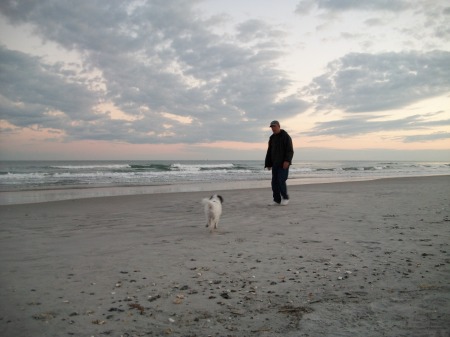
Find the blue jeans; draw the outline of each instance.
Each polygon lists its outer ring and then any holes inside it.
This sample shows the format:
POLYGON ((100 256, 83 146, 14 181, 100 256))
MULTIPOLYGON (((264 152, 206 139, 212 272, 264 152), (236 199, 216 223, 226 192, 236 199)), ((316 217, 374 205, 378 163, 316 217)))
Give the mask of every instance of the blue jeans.
POLYGON ((280 203, 282 199, 289 199, 287 192, 287 187, 286 182, 288 178, 289 168, 285 169, 278 165, 272 167, 272 179, 271 183, 273 194, 273 199, 275 202, 280 203))

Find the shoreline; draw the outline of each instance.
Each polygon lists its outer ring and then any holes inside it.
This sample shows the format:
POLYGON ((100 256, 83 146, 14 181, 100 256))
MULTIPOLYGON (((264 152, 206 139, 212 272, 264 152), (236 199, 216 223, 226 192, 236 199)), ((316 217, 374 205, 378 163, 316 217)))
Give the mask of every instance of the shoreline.
MULTIPOLYGON (((235 190, 261 188, 270 188, 270 179, 263 180, 226 181, 222 182, 190 182, 171 184, 147 185, 110 186, 74 187, 67 188, 63 187, 59 188, 36 189, 13 191, 0 191, 0 205, 8 205, 49 202, 90 198, 96 198, 118 196, 169 193, 200 192, 208 192, 220 190, 235 190)), ((450 176, 445 174, 438 174, 434 175, 401 176, 353 177, 294 178, 288 179, 288 186, 352 182, 402 178, 413 178, 443 176, 450 176)))
POLYGON ((206 228, 201 200, 205 192, 148 194, 71 200, 42 203, 0 206, 2 221, 0 240, 0 322, 4 336, 155 336, 183 337, 200 335, 241 337, 382 336, 440 337, 450 334, 450 287, 448 283, 450 272, 450 181, 448 176, 386 179, 328 184, 290 185, 291 201, 288 206, 266 206, 271 199, 271 189, 224 190, 219 193, 224 197, 223 212, 218 231, 211 233, 206 228))

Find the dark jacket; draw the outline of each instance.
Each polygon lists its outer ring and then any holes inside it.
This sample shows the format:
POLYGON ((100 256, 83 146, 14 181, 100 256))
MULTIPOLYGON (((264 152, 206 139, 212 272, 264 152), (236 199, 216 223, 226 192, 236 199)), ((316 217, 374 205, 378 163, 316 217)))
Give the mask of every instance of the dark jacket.
POLYGON ((265 167, 282 166, 284 161, 288 161, 292 165, 292 160, 294 153, 292 140, 288 133, 281 128, 280 133, 276 134, 272 134, 269 139, 267 152, 265 160, 265 167))

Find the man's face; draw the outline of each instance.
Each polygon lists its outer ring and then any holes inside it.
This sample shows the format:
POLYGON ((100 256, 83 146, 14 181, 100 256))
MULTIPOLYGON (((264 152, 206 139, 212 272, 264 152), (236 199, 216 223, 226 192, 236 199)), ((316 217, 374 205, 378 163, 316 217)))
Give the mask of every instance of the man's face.
POLYGON ((278 134, 279 133, 281 129, 279 125, 273 125, 271 126, 270 126, 274 134, 278 134))

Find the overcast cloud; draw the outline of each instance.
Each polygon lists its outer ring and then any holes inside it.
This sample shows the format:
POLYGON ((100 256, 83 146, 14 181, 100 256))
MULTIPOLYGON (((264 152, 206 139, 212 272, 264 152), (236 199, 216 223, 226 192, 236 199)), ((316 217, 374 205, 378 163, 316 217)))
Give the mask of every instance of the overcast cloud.
POLYGON ((65 48, 78 51, 83 56, 82 69, 66 72, 64 67, 47 67, 36 57, 1 48, 3 96, 1 108, 10 123, 22 127, 37 124, 48 128, 63 129, 69 138, 122 140, 134 143, 150 142, 203 142, 219 140, 254 141, 255 131, 275 115, 281 119, 301 113, 309 105, 298 95, 284 95, 290 83, 289 76, 275 67, 282 48, 282 33, 255 19, 238 25, 236 37, 217 36, 209 31, 213 22, 198 18, 192 8, 193 1, 151 1, 142 5, 124 6, 124 1, 85 1, 74 7, 70 2, 50 1, 16 3, 11 1, 1 4, 2 11, 14 24, 31 23, 35 28, 36 34, 44 39, 54 41, 65 48), (132 119, 124 123, 94 112, 99 102, 111 102, 132 119), (82 75, 94 68, 102 75, 89 85, 82 75), (176 120, 177 116, 190 118, 192 123, 184 124, 176 120), (164 113, 169 113, 173 118, 165 117, 164 113), (93 90, 88 88, 103 88, 103 90, 93 90), (231 135, 228 127, 234 127, 231 135))
POLYGON ((347 112, 372 112, 400 108, 415 102, 431 97, 449 93, 450 83, 450 52, 442 51, 433 51, 425 53, 410 52, 396 53, 381 53, 376 55, 364 54, 349 54, 329 64, 326 73, 314 79, 309 87, 309 92, 317 97, 317 109, 328 109, 337 108, 347 112))
MULTIPOLYGON (((19 49, 11 46, 10 39, 2 37, 0 49, 0 118, 9 124, 2 132, 18 131, 23 128, 49 129, 64 140, 101 140, 143 144, 202 143, 220 141, 254 142, 265 141, 268 136, 260 131, 273 119, 285 120, 299 116, 313 116, 340 110, 339 116, 330 113, 329 119, 316 121, 311 129, 292 132, 312 136, 328 135, 340 137, 396 130, 418 131, 416 137, 410 133, 402 138, 405 143, 450 139, 449 134, 435 129, 449 126, 448 107, 440 107, 441 113, 434 115, 386 116, 388 111, 404 108, 427 99, 450 96, 450 6, 444 1, 351 1, 345 0, 293 1, 290 11, 279 15, 290 15, 296 24, 305 23, 305 31, 295 31, 294 27, 284 21, 274 22, 273 16, 249 15, 243 19, 230 19, 231 13, 210 13, 204 6, 209 1, 176 0, 126 1, 118 0, 76 1, 46 0, 6 1, 0 3, 1 21, 19 31, 30 31, 37 45, 56 45, 61 52, 61 57, 34 52, 32 47, 19 49), (296 45, 306 53, 313 35, 324 46, 336 37, 347 47, 333 52, 327 61, 322 53, 317 55, 319 72, 307 79, 299 79, 297 73, 283 66, 283 62, 296 45), (356 13, 366 31, 349 26, 348 16, 356 13), (396 41, 382 45, 382 40, 394 35, 386 35, 394 33, 396 41), (414 19, 415 27, 401 16, 414 19), (64 58, 69 55, 76 55, 76 60, 64 58), (397 24, 391 22, 393 17, 399 17, 397 24)), ((309 64, 303 64, 305 75, 309 64)))

